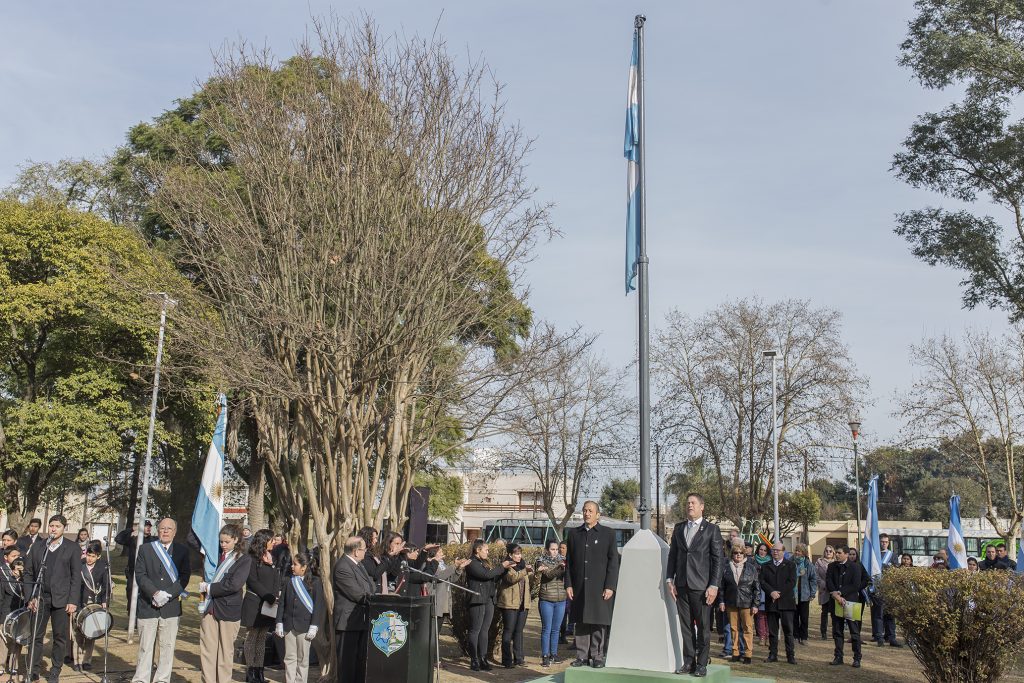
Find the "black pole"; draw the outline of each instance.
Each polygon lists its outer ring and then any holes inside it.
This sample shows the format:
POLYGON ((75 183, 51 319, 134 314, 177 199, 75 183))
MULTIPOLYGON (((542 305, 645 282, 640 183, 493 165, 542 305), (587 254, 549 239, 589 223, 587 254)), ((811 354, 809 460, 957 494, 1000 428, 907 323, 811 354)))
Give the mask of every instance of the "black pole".
POLYGON ((639 214, 638 277, 639 309, 639 383, 640 420, 640 529, 650 529, 650 398, 649 375, 649 307, 648 262, 646 242, 645 152, 644 59, 644 27, 646 16, 636 15, 634 24, 637 37, 637 93, 638 115, 638 140, 637 185, 640 197, 638 209, 639 214))

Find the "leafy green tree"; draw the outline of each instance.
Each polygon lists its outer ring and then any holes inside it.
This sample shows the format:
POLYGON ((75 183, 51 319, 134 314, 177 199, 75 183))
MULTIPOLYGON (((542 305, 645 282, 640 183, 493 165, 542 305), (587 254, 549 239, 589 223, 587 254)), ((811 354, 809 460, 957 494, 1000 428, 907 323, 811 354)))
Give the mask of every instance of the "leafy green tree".
POLYGON ((891 165, 896 176, 914 187, 930 190, 942 196, 970 203, 983 200, 1007 211, 1010 223, 971 211, 929 207, 898 214, 896 232, 908 241, 915 256, 931 265, 942 264, 963 272, 963 305, 969 309, 980 305, 1004 309, 1015 322, 1024 319, 1024 123, 1012 117, 1014 98, 1024 90, 1024 13, 1019 2, 1011 0, 919 0, 902 52, 901 63, 910 68, 925 87, 939 90, 951 86, 966 86, 967 94, 963 101, 918 118, 891 165))
MULTIPOLYGON (((148 412, 149 369, 156 335, 153 305, 146 293, 165 288, 175 276, 167 263, 157 259, 133 233, 90 214, 38 200, 28 203, 5 199, 0 202, 0 376, 0 468, 3 502, 15 527, 39 505, 46 493, 104 483, 123 453, 137 454, 145 446, 148 412)), ((173 443, 176 437, 161 428, 157 436, 161 442, 173 443)))
POLYGON ((462 480, 458 477, 445 474, 441 472, 432 473, 424 472, 419 472, 415 475, 414 482, 415 486, 427 486, 431 490, 428 506, 429 515, 431 519, 448 521, 455 518, 463 501, 463 493, 462 480))
POLYGON ((604 515, 616 519, 633 521, 635 512, 635 506, 640 494, 639 482, 631 479, 616 479, 612 480, 602 488, 600 499, 600 505, 604 515))

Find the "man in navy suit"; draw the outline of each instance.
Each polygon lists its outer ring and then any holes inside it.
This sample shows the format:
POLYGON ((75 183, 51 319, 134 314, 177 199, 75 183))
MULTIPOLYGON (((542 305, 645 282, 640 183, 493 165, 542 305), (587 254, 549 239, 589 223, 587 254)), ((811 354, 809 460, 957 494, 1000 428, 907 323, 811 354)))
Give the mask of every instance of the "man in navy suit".
POLYGON ((138 559, 135 565, 135 577, 138 587, 137 613, 140 634, 137 667, 131 683, 150 683, 155 643, 159 645, 159 655, 156 673, 152 679, 153 683, 169 683, 173 664, 174 652, 179 620, 182 612, 180 598, 185 593, 190 577, 190 562, 188 549, 183 545, 174 542, 176 523, 173 519, 165 518, 158 522, 158 535, 156 541, 143 544, 138 551, 138 559))
POLYGON ((723 539, 718 526, 703 519, 704 499, 699 493, 689 493, 686 500, 687 521, 676 525, 671 539, 666 580, 668 589, 676 603, 682 625, 683 639, 683 665, 677 673, 687 673, 700 677, 706 676, 710 653, 710 633, 711 607, 715 602, 718 592, 718 583, 722 575, 723 551, 723 539))

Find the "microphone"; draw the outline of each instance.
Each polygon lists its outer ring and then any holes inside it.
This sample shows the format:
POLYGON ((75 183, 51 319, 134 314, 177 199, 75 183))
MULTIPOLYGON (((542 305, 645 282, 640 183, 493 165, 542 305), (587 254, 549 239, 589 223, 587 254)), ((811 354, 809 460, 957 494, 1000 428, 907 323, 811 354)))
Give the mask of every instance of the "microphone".
POLYGON ((400 562, 400 567, 402 571, 407 571, 409 568, 408 561, 404 560, 400 562))

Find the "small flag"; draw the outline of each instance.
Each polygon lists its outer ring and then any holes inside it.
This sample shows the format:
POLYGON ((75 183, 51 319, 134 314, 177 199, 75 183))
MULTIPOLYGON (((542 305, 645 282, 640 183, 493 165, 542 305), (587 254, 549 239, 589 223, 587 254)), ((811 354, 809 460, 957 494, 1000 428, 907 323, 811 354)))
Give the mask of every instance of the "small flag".
POLYGON ((947 544, 947 553, 949 557, 949 567, 953 569, 967 569, 967 559, 961 524, 960 507, 960 496, 953 495, 950 499, 950 520, 947 544))
POLYGON ((222 392, 219 396, 219 412, 216 426, 208 453, 192 518, 192 533, 205 557, 204 562, 204 581, 211 582, 215 573, 219 559, 219 533, 222 525, 223 509, 223 478, 227 407, 226 397, 222 392))
POLYGON ((878 490, 878 476, 874 475, 869 482, 869 488, 868 505, 865 534, 862 543, 861 561, 870 577, 878 577, 882 572, 877 506, 878 490))
POLYGON ((638 71, 639 33, 634 32, 627 98, 624 151, 624 155, 627 160, 627 212, 625 270, 625 288, 626 294, 636 289, 634 282, 637 274, 637 263, 639 256, 640 226, 640 202, 639 171, 640 149, 638 71))

